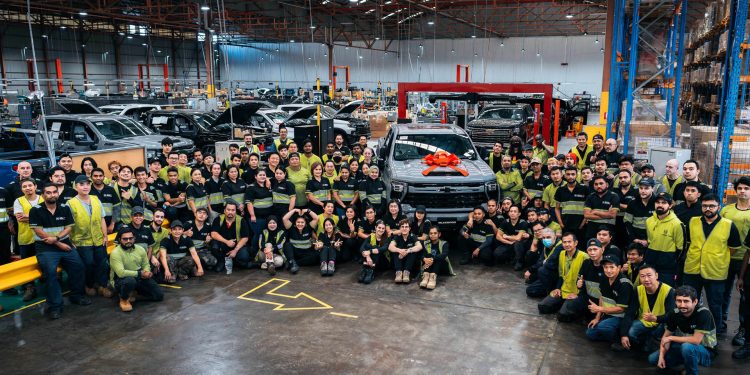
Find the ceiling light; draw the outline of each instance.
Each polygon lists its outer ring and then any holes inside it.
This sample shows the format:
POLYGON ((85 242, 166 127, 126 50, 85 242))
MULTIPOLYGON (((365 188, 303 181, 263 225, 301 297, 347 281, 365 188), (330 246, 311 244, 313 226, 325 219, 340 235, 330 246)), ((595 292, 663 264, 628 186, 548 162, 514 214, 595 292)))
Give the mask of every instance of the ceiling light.
POLYGON ((360 0, 350 0, 348 1, 352 3, 356 3, 360 0))
POLYGON ((118 35, 123 36, 126 34, 123 32, 118 32, 118 35))
POLYGON ((471 35, 471 38, 476 38, 476 35, 471 35))
POLYGON ((312 60, 312 58, 310 57, 306 58, 309 60, 312 60))
POLYGON ((78 14, 81 16, 86 16, 89 14, 85 11, 80 11, 78 14))
POLYGON ((86 47, 86 44, 82 44, 81 47, 84 48, 86 47))
POLYGON ((505 42, 501 41, 500 46, 503 47, 504 47, 504 43, 505 42))
POLYGON ((279 52, 279 49, 277 48, 274 50, 277 52, 279 52))
POLYGON ((572 19, 574 17, 573 14, 569 13, 564 16, 568 19, 572 19))
POLYGON ((128 34, 127 39, 133 39, 133 36, 129 35, 128 34))
POLYGON ((392 0, 388 0, 383 4, 388 5, 390 5, 392 2, 392 0))
POLYGON ((200 9, 205 12, 210 10, 210 7, 206 4, 202 4, 204 5, 201 5, 200 9))
POLYGON ((588 35, 588 32, 586 31, 584 31, 583 35, 586 36, 588 35))
POLYGON ((162 51, 160 50, 155 51, 158 53, 162 53, 162 51))
POLYGON ((362 59, 364 57, 360 55, 359 58, 360 59, 362 59))
POLYGON ((521 52, 524 53, 525 53, 525 48, 522 48, 521 52))
POLYGON ((375 40, 380 40, 380 37, 375 37, 375 40))
POLYGON ((595 44, 598 44, 599 42, 598 36, 595 41, 595 44))
POLYGON ((427 24, 430 25, 434 25, 434 21, 428 21, 427 24))
POLYGON ((538 51, 536 54, 537 57, 540 57, 540 53, 538 51))
POLYGON ((147 43, 142 43, 142 46, 147 46, 147 43))
POLYGON ((42 34, 42 38, 47 38, 48 36, 46 34, 42 34))
POLYGON ((476 57, 479 55, 476 53, 474 53, 474 56, 476 57))
POLYGON ((67 28, 67 27, 63 25, 59 27, 61 28, 59 29, 63 29, 63 30, 67 28))
POLYGON ((312 25, 308 28, 312 29, 316 29, 316 26, 312 25))
POLYGON ((326 57, 328 56, 327 53, 324 53, 323 56, 326 57))
POLYGON ((451 49, 451 53, 455 53, 455 50, 453 49, 451 49))
POLYGON ((291 38, 290 43, 294 43, 295 41, 296 40, 292 39, 291 38))

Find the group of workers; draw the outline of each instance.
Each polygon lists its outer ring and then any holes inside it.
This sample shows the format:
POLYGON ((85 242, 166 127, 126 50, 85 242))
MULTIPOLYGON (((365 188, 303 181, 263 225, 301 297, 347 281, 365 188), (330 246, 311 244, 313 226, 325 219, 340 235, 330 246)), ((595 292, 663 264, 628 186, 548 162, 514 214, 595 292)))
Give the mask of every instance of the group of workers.
MULTIPOLYGON (((363 136, 349 148, 340 134, 317 156, 309 139, 297 145, 283 128, 263 161, 250 133, 240 143, 230 145, 230 157, 220 161, 197 150, 190 155, 173 150, 169 137, 162 142, 162 154, 135 168, 120 162, 108 163, 109 178, 93 158, 84 158, 77 172, 69 155, 62 155, 43 183, 34 178, 30 163, 18 163, 18 178, 0 192, 0 243, 0 265, 9 262, 11 235, 22 258, 36 256, 44 276, 50 318, 60 318, 63 305, 61 288, 55 273, 59 265, 67 272, 71 302, 87 306, 92 296, 118 297, 121 310, 129 312, 135 299, 158 301, 164 299, 159 284, 203 276, 206 270, 231 273, 234 268, 259 268, 273 275, 282 267, 295 274, 303 266, 319 266, 322 277, 333 275, 339 262, 354 261, 361 265, 357 281, 368 285, 381 271, 394 270, 396 283, 409 283, 414 277, 424 289, 436 288, 438 274, 451 275, 450 248, 438 227, 430 224, 425 207, 418 207, 412 217, 405 217, 397 200, 388 200, 374 153, 363 136), (116 233, 114 250, 108 255, 108 234, 116 233)), ((743 177, 734 182, 737 202, 723 206, 701 181, 698 161, 688 160, 680 167, 675 159, 666 163, 664 176, 655 176, 655 168, 647 163, 637 170, 634 157, 618 153, 616 140, 594 135, 590 146, 587 133, 579 133, 576 146, 564 155, 555 155, 539 136, 532 145, 513 145, 507 151, 497 142, 486 160, 496 174, 500 196, 471 211, 454 244, 461 264, 510 265, 526 279, 528 297, 540 298, 539 313, 556 315, 561 322, 586 319, 588 338, 611 342, 613 350, 652 350, 649 360, 660 367, 684 364, 688 372, 697 372, 697 365, 709 366, 716 352, 717 337, 726 333, 732 290, 740 290, 740 328, 731 343, 741 347, 732 354, 737 358, 750 358, 747 294, 750 217, 750 178, 743 177)), ((34 283, 22 286, 25 302, 37 297, 34 283)))
POLYGON ((676 160, 667 161, 664 176, 655 176, 655 166, 646 163, 638 168, 632 156, 619 154, 616 140, 594 135, 590 145, 587 133, 578 133, 576 145, 566 154, 551 156, 551 150, 539 136, 535 143, 503 151, 502 144, 496 143, 487 160, 495 172, 502 199, 474 209, 461 231, 458 244, 463 256, 462 263, 476 262, 491 265, 510 263, 516 271, 523 271, 529 297, 542 299, 537 306, 541 314, 556 314, 560 322, 584 320, 587 324, 586 336, 592 340, 610 342, 614 351, 639 349, 651 353, 648 361, 663 368, 683 364, 687 373, 697 373, 698 365, 709 367, 716 353, 717 338, 726 334, 732 293, 736 287, 740 295, 739 311, 740 327, 732 339, 732 344, 741 347, 732 354, 737 360, 750 357, 748 292, 750 251, 750 177, 741 177, 733 182, 737 202, 724 205, 699 178, 700 166, 696 160, 686 160, 681 167, 676 160))

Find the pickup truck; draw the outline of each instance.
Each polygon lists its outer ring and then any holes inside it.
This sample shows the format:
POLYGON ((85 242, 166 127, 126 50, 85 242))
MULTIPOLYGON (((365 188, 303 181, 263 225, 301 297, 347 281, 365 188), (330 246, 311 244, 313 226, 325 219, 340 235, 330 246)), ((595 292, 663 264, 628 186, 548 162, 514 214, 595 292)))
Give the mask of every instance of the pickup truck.
MULTIPOLYGON (((336 135, 340 134, 344 136, 345 140, 348 144, 352 144, 358 141, 359 136, 364 135, 369 139, 371 136, 370 122, 353 117, 352 113, 362 105, 364 101, 358 100, 349 103, 340 109, 336 110, 326 105, 321 105, 321 118, 334 118, 334 131, 336 135)), ((292 120, 303 120, 302 114, 310 113, 311 114, 303 119, 313 120, 317 113, 316 105, 308 104, 284 104, 278 106, 278 109, 289 113, 290 117, 284 120, 286 123, 292 120), (310 112, 302 111, 303 108, 310 112)))
POLYGON ((529 104, 522 104, 504 104, 488 106, 484 108, 477 118, 466 124, 466 130, 472 140, 477 146, 491 149, 496 141, 502 142, 505 146, 509 145, 511 136, 519 136, 524 141, 529 133, 533 130, 534 112, 529 104))
POLYGON ((381 138, 377 148, 379 163, 389 199, 400 199, 404 214, 414 212, 417 205, 424 205, 427 209, 428 218, 434 223, 449 229, 457 229, 458 225, 468 220, 468 213, 476 206, 485 204, 489 198, 498 198, 498 188, 495 175, 489 167, 478 155, 477 150, 464 130, 452 124, 396 124, 391 127, 385 137, 381 138), (423 176, 423 171, 430 167, 423 162, 425 156, 444 150, 460 158, 460 163, 455 167, 468 173, 465 176, 454 168, 446 167, 438 167, 428 174, 423 176))
POLYGON ((15 172, 18 164, 22 161, 27 161, 32 164, 34 178, 41 178, 49 165, 49 161, 46 152, 34 152, 34 136, 9 130, 8 125, 5 130, 0 131, 0 186, 5 187, 16 178, 17 174, 15 172))

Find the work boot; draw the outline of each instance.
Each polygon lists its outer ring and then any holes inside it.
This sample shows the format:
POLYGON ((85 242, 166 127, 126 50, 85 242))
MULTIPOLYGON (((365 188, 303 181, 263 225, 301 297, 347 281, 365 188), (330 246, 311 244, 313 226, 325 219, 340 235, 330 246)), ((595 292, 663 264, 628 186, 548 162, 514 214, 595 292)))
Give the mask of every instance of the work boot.
POLYGON ((61 318, 61 311, 59 310, 53 310, 49 312, 49 318, 52 320, 56 320, 60 318, 61 318))
POLYGON ((403 272, 401 271, 396 271, 395 276, 395 283, 401 283, 403 278, 403 272))
POLYGON ((611 350, 615 352, 624 352, 628 350, 628 349, 623 346, 620 342, 615 342, 610 345, 611 350))
POLYGON ((374 280, 374 269, 368 267, 366 270, 366 274, 364 282, 364 284, 369 284, 373 282, 374 280))
POLYGON ((292 274, 296 274, 299 270, 299 267, 295 260, 290 260, 289 263, 289 269, 292 274))
POLYGON ((421 281, 419 284, 420 288, 426 288, 430 278, 430 273, 426 272, 423 272, 421 281))
POLYGON ((402 276, 402 283, 406 284, 410 282, 410 271, 406 270, 404 270, 402 276))
POLYGON ((732 353, 732 358, 737 359, 743 359, 750 358, 750 344, 746 344, 732 353))
POLYGON ((429 273, 429 279, 426 288, 430 290, 431 290, 435 289, 436 285, 437 275, 436 273, 429 273))
POLYGON ((363 266, 359 274, 358 278, 358 282, 363 284, 367 275, 367 268, 363 266))
POLYGON ((128 299, 120 299, 119 305, 122 311, 124 312, 128 312, 132 311, 133 308, 131 304, 128 299))
POLYGON ((131 291, 129 294, 128 298, 128 302, 133 303, 136 301, 136 297, 137 293, 136 291, 131 291))
POLYGON ((732 345, 737 346, 742 346, 746 343, 745 336, 745 329, 742 327, 740 327, 737 332, 732 341, 732 345))
POLYGON ((276 274, 276 268, 274 263, 272 262, 268 262, 267 265, 267 269, 270 275, 273 276, 276 274))
POLYGON ((96 296, 97 292, 98 291, 94 288, 93 287, 89 288, 90 287, 85 287, 85 294, 90 297, 96 296))
POLYGON ((33 285, 29 285, 25 287, 25 289, 23 297, 23 302, 28 302, 36 298, 37 296, 37 292, 34 286, 33 285))
POLYGON ((76 304, 82 306, 91 305, 92 301, 91 300, 88 296, 82 295, 84 296, 76 297, 78 298, 71 297, 70 300, 71 303, 76 304))
POLYGON ((262 264, 260 268, 263 270, 266 270, 268 267, 268 263, 270 262, 266 262, 262 264))
POLYGON ((321 261, 320 270, 321 276, 327 276, 328 272, 328 263, 324 261, 322 263, 321 261))
POLYGON ((99 295, 105 298, 111 298, 112 296, 112 292, 109 288, 103 287, 99 287, 98 290, 99 295))
POLYGON ((333 275, 335 271, 335 262, 333 261, 329 261, 328 264, 328 276, 333 276, 333 275))

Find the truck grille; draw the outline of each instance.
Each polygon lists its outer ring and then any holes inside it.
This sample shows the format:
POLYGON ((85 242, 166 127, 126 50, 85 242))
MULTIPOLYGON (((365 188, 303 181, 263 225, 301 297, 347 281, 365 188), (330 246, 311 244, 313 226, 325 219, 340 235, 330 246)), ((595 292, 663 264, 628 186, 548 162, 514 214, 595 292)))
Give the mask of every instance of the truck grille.
POLYGON ((407 204, 413 207, 419 205, 423 205, 428 208, 466 208, 470 209, 483 203, 488 199, 486 193, 481 192, 469 193, 453 193, 455 194, 446 193, 434 194, 414 193, 408 192, 401 203, 407 204))
POLYGON ((499 141, 505 143, 509 143, 512 136, 512 128, 486 128, 488 127, 476 128, 470 127, 468 130, 470 137, 475 143, 492 144, 499 141))

